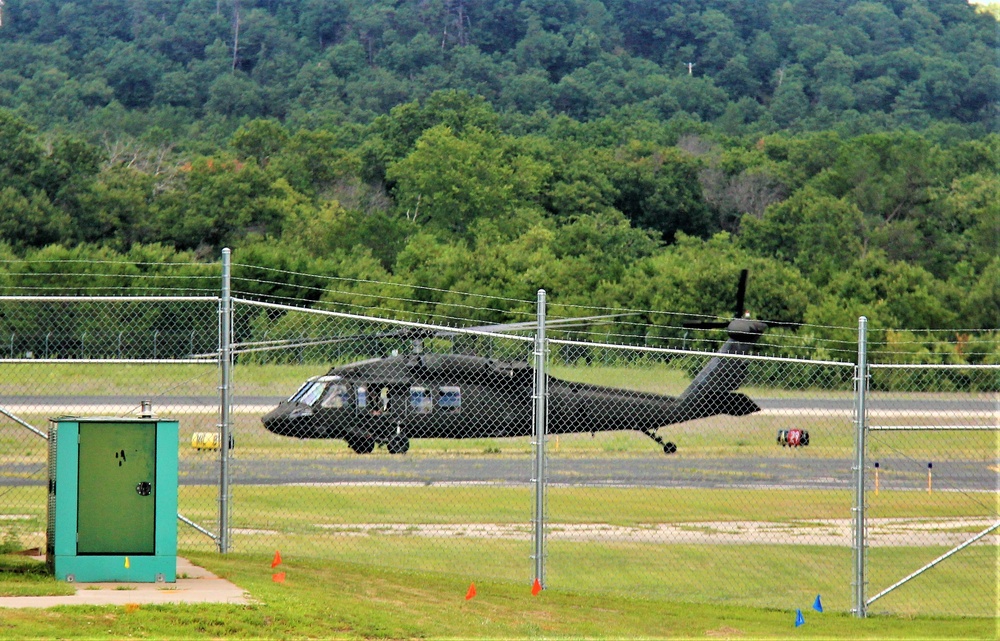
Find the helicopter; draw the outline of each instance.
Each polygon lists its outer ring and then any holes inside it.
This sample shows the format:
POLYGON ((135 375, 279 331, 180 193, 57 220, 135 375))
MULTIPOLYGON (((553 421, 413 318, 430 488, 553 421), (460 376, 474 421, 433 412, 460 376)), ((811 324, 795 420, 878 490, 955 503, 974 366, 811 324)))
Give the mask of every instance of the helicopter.
MULTIPOLYGON (((533 433, 535 371, 528 362, 495 359, 476 355, 414 352, 359 361, 332 367, 326 374, 309 378, 295 393, 261 418, 265 429, 278 435, 307 439, 343 439, 355 453, 368 454, 383 445, 390 454, 405 454, 415 438, 498 438, 528 436, 533 433)), ((737 390, 746 378, 746 359, 714 357, 708 362, 678 397, 572 382, 547 375, 548 434, 593 433, 599 431, 639 431, 657 443, 667 455, 677 452, 676 444, 662 439, 656 430, 664 426, 717 415, 743 416, 760 411, 758 404, 737 390)), ((716 354, 748 354, 769 324, 743 316, 742 310, 747 270, 742 271, 737 296, 738 317, 724 323, 704 322, 684 323, 691 328, 726 328, 729 337, 716 354)))

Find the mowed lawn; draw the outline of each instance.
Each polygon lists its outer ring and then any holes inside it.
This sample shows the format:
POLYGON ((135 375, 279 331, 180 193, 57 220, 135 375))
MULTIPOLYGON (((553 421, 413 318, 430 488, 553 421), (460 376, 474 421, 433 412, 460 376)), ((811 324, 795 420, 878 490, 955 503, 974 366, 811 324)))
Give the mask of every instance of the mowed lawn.
MULTIPOLYGON (((263 638, 382 639, 440 638, 505 639, 576 638, 610 639, 635 638, 984 639, 996 639, 996 619, 986 618, 872 617, 861 620, 844 613, 813 611, 811 601, 783 611, 705 604, 687 604, 648 598, 641 594, 623 596, 584 594, 548 589, 533 597, 529 582, 475 582, 476 595, 468 600, 470 581, 444 574, 375 568, 361 564, 285 557, 279 568, 271 569, 271 555, 220 555, 213 553, 188 553, 188 558, 246 589, 253 601, 251 605, 194 605, 75 607, 0 610, 0 639, 162 638, 175 639, 263 638), (274 582, 273 572, 284 571, 284 582, 274 582), (801 610, 804 624, 796 627, 796 610, 801 610)), ((0 572, 0 588, 18 582, 18 576, 0 572)))

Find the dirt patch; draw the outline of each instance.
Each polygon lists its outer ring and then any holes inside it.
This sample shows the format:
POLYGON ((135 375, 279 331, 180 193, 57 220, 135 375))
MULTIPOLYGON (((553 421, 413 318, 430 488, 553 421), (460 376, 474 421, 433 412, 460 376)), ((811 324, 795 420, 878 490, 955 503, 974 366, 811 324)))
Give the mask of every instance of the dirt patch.
MULTIPOLYGON (((639 543, 675 544, 764 545, 813 545, 851 547, 854 541, 853 522, 848 519, 835 520, 776 522, 744 521, 723 521, 623 526, 600 523, 578 524, 549 523, 547 538, 551 541, 631 541, 639 543)), ((867 542, 869 547, 888 547, 911 546, 922 547, 959 545, 994 524, 988 519, 872 519, 868 521, 867 542)), ((532 536, 532 524, 408 524, 372 523, 366 524, 316 524, 320 528, 345 536, 409 536, 451 538, 455 537, 530 540, 532 536)), ((979 543, 994 545, 1000 544, 1000 537, 995 531, 982 539, 979 543)))

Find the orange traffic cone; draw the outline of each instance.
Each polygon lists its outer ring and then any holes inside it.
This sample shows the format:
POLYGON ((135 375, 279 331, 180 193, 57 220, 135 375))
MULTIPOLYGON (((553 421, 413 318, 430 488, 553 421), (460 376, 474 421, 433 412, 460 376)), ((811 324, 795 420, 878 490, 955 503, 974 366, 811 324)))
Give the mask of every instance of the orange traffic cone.
POLYGON ((271 564, 271 568, 274 568, 281 564, 282 562, 280 551, 276 550, 274 557, 271 564))
POLYGON ((470 600, 476 596, 476 589, 474 583, 471 583, 469 588, 465 597, 466 600, 470 600))
POLYGON ((542 587, 538 578, 535 578, 534 582, 532 586, 531 593, 534 596, 536 596, 542 591, 542 587))

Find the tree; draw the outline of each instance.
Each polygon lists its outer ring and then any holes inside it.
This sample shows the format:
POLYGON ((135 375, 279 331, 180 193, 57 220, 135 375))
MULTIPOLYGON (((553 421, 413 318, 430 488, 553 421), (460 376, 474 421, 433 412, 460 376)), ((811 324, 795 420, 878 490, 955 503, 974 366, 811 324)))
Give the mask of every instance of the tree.
POLYGON ((149 107, 153 103, 159 80, 168 69, 167 65, 154 53, 141 50, 135 43, 116 47, 108 57, 105 72, 108 84, 113 90, 116 99, 129 109, 140 109, 149 107))
POLYGON ((745 215, 741 221, 740 245, 757 254, 788 262, 810 278, 815 283, 821 285, 864 254, 864 221, 862 213, 854 205, 807 187, 797 192, 785 201, 770 207, 761 219, 745 215))
POLYGON ((239 128, 233 135, 230 141, 230 146, 236 150, 238 156, 241 160, 254 159, 259 167, 267 167, 271 158, 279 153, 289 140, 289 136, 285 129, 275 120, 257 119, 247 123, 239 128))
POLYGON ((700 165, 694 158, 674 148, 643 149, 637 142, 617 150, 615 157, 617 165, 612 174, 612 182, 618 193, 614 201, 615 207, 625 214, 634 226, 658 231, 666 242, 672 242, 676 232, 705 237, 715 230, 701 192, 698 176, 700 165))
POLYGON ((833 277, 824 289, 841 301, 857 304, 874 325, 885 328, 945 328, 954 327, 957 320, 958 299, 956 290, 936 279, 928 272, 919 267, 891 261, 882 252, 874 251, 867 254, 833 277))
POLYGON ((151 218, 151 206, 154 196, 155 177, 151 175, 124 165, 116 165, 101 172, 87 190, 80 196, 81 208, 88 223, 82 237, 89 242, 105 242, 120 251, 128 251, 134 244, 159 240, 154 237, 153 222, 151 218))
POLYGON ((32 177, 42 162, 42 153, 33 136, 31 128, 23 121, 8 110, 0 109, 0 186, 10 186, 20 191, 26 189, 32 181, 32 177))
POLYGON ((459 91, 440 91, 432 94, 422 104, 415 101, 394 107, 387 116, 380 116, 373 121, 367 133, 366 142, 362 148, 362 157, 365 163, 363 177, 376 180, 384 180, 386 167, 391 163, 400 160, 412 151, 416 142, 426 130, 438 125, 448 126, 455 135, 461 135, 467 128, 472 127, 487 132, 498 132, 498 115, 482 97, 459 91))
POLYGON ((436 126, 426 131, 417 142, 412 153, 402 160, 388 167, 386 178, 395 184, 394 193, 398 209, 413 222, 439 230, 462 234, 477 217, 499 217, 507 214, 520 204, 537 199, 542 177, 537 164, 524 157, 506 157, 501 140, 492 134, 473 128, 467 129, 464 136, 458 137, 448 126, 436 126))
POLYGON ((768 110, 770 115, 779 126, 786 128, 797 128, 809 112, 810 101, 805 92, 805 87, 802 81, 794 77, 790 78, 786 77, 780 84, 774 93, 768 110))
POLYGON ((972 285, 969 290, 967 296, 963 296, 960 308, 962 323, 966 328, 994 331, 1000 326, 1000 257, 995 256, 972 285))
POLYGON ((71 226, 71 221, 68 214, 51 205, 46 195, 40 191, 33 191, 26 195, 19 190, 11 187, 5 187, 0 190, 0 239, 16 248, 38 247, 67 240, 71 226))
MULTIPOLYGON (((653 310, 689 315, 698 314, 731 319, 740 269, 750 269, 751 278, 746 294, 745 306, 757 318, 795 322, 803 321, 810 301, 815 298, 815 289, 793 268, 778 261, 749 254, 733 243, 728 233, 722 232, 706 240, 680 234, 675 244, 648 258, 634 263, 622 281, 622 291, 631 292, 631 298, 621 303, 634 309, 653 310)), ((677 327, 682 320, 672 315, 660 320, 660 324, 677 327)))
POLYGON ((265 104, 260 88, 255 82, 241 73, 224 74, 217 77, 209 89, 206 109, 221 115, 233 117, 237 116, 260 117, 266 114, 265 104))
POLYGON ((184 173, 182 181, 176 188, 161 195, 156 199, 153 210, 158 237, 169 240, 181 248, 216 247, 254 232, 264 235, 279 232, 282 225, 280 201, 271 200, 277 195, 265 173, 252 162, 245 164, 225 159, 205 158, 195 162, 184 173))

